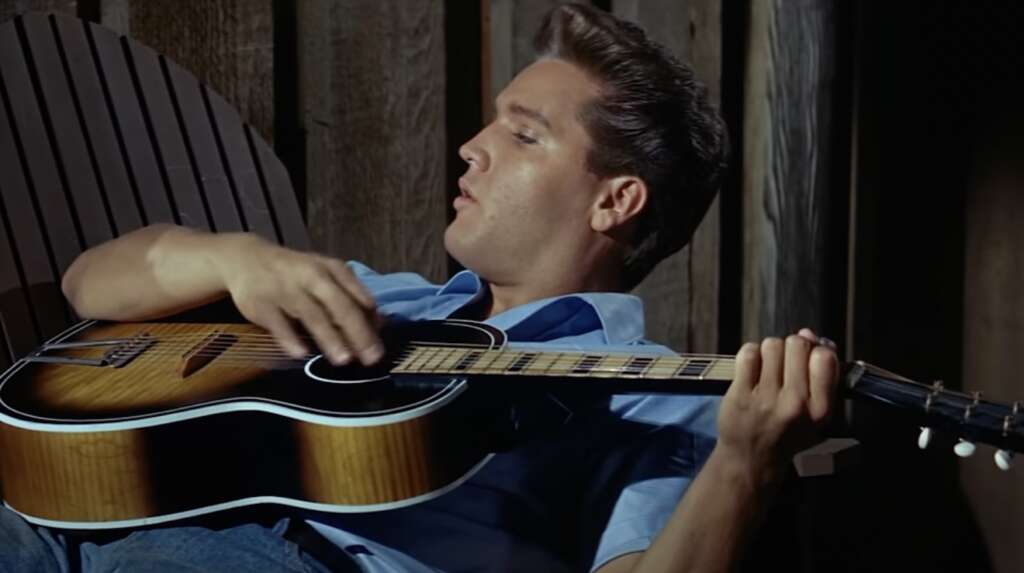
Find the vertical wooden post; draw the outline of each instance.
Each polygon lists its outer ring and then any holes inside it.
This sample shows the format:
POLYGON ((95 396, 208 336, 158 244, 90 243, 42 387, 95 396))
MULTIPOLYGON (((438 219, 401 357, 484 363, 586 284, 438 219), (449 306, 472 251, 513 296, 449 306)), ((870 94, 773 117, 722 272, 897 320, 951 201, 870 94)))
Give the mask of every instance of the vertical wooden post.
MULTIPOLYGON (((688 246, 663 262, 634 290, 645 302, 646 337, 686 352, 716 352, 718 343, 719 269, 720 220, 719 203, 717 197, 688 246)), ((721 2, 717 0, 688 0, 684 2, 664 0, 615 0, 613 10, 616 15, 636 22, 644 28, 652 38, 665 46, 676 56, 692 65, 698 76, 708 87, 713 102, 717 105, 720 100, 722 62, 721 45, 721 2)))
POLYGON ((839 299, 831 300, 825 287, 830 262, 843 258, 843 251, 829 241, 835 236, 833 226, 845 227, 845 221, 831 215, 848 200, 848 186, 834 187, 834 171, 844 158, 835 158, 834 138, 837 124, 833 111, 837 94, 834 88, 837 80, 837 8, 835 0, 768 0, 751 4, 744 116, 743 180, 744 242, 743 337, 752 341, 768 335, 785 335, 802 326, 828 330, 830 336, 839 337, 836 317, 843 312, 839 299))
POLYGON ((430 1, 311 0, 303 4, 299 15, 300 61, 307 141, 307 190, 308 224, 315 247, 342 258, 361 260, 382 271, 415 271, 433 280, 442 280, 447 274, 447 260, 441 239, 446 222, 445 166, 446 162, 445 106, 444 3, 430 1))

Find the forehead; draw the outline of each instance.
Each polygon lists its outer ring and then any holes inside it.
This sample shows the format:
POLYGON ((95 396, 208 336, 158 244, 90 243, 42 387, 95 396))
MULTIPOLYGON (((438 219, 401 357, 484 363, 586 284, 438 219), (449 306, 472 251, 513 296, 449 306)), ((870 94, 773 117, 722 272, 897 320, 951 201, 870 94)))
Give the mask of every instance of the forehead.
POLYGON ((504 90, 497 96, 497 104, 499 111, 512 104, 525 106, 539 111, 554 124, 564 123, 574 117, 581 105, 599 95, 599 86, 580 68, 564 60, 553 58, 544 58, 535 62, 520 72, 504 90))

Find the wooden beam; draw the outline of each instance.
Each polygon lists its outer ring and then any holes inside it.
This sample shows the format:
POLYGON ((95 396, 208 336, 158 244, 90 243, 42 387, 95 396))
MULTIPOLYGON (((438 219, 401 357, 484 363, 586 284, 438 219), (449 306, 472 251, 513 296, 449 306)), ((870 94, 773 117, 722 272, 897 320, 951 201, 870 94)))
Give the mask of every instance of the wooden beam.
POLYGON ((752 3, 747 58, 743 145, 744 242, 743 337, 752 341, 768 335, 786 335, 805 325, 838 338, 837 317, 843 313, 840 300, 830 300, 828 266, 845 257, 833 240, 835 227, 845 228, 845 221, 833 218, 834 209, 847 201, 847 185, 833 192, 835 162, 849 159, 836 158, 834 109, 836 101, 837 61, 838 9, 835 0, 807 0, 796 2, 773 0, 752 3))
POLYGON ((381 271, 415 271, 435 281, 447 276, 447 260, 441 239, 446 222, 445 167, 446 163, 445 106, 444 4, 430 1, 316 0, 300 5, 299 37, 303 39, 300 56, 307 139, 307 189, 308 223, 315 248, 343 258, 360 260, 381 271))

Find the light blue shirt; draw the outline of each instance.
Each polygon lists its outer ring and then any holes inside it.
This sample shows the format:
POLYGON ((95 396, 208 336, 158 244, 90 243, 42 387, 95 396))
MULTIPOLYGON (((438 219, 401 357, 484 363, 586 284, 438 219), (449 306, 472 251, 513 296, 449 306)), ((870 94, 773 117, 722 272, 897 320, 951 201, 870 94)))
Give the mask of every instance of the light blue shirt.
MULTIPOLYGON (((449 493, 410 508, 360 515, 318 516, 309 523, 335 544, 347 549, 365 570, 374 572, 481 571, 549 572, 594 570, 622 554, 645 550, 661 530, 715 444, 718 398, 657 395, 617 395, 600 401, 551 396, 552 401, 572 412, 572 421, 547 436, 496 455, 477 474, 449 493)), ((538 345, 562 348, 636 351, 644 343, 643 354, 671 353, 670 349, 644 342, 642 304, 637 297, 618 293, 584 293, 544 299, 505 311, 485 321, 505 331, 514 346, 538 345)), ((483 297, 487 287, 478 276, 466 270, 439 287, 412 273, 379 274, 358 263, 349 264, 374 297, 382 314, 413 320, 442 319, 483 297)))

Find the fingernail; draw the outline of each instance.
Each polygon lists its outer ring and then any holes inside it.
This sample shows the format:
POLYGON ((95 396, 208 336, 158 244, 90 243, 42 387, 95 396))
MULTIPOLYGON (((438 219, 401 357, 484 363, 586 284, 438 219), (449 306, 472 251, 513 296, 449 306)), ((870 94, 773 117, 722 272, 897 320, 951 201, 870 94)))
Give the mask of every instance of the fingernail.
POLYGON ((837 350, 837 346, 835 342, 830 339, 826 337, 819 337, 817 342, 821 345, 825 345, 834 350, 837 350))
POLYGON ((361 361, 365 364, 373 364, 382 358, 384 354, 384 349, 381 344, 376 344, 364 350, 361 354, 361 361))

